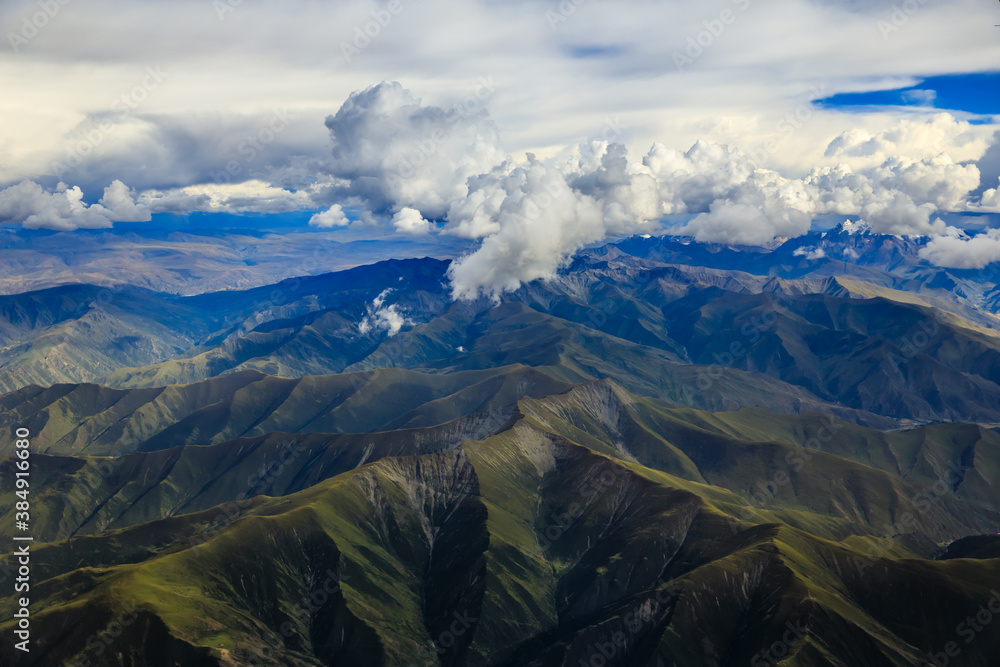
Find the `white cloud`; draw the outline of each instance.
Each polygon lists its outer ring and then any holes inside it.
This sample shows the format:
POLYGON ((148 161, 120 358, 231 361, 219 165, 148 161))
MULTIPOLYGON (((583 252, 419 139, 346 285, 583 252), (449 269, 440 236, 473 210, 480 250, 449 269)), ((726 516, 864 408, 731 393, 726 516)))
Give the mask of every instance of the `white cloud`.
POLYGON ((431 223, 423 218, 418 210, 406 207, 403 207, 392 217, 391 224, 400 233, 416 235, 423 235, 428 234, 432 231, 433 227, 431 223))
POLYGON ((970 238, 964 238, 953 236, 941 236, 931 239, 925 247, 920 250, 919 256, 935 265, 948 268, 975 269, 982 268, 991 263, 1000 261, 1000 229, 991 229, 984 233, 978 234, 970 238))
POLYGON ((902 98, 905 103, 916 104, 924 106, 933 106, 937 96, 936 90, 918 89, 902 92, 902 98))
POLYGON ((853 171, 847 164, 842 163, 832 167, 815 168, 803 181, 812 193, 816 204, 816 212, 821 214, 858 215, 863 205, 874 199, 876 186, 869 177, 853 171))
POLYGON ((940 154, 934 157, 915 160, 905 156, 895 157, 888 160, 873 172, 873 178, 881 188, 898 190, 908 195, 913 199, 933 204, 941 210, 952 211, 964 210, 967 205, 966 196, 980 184, 980 173, 975 165, 956 165, 947 154, 940 154))
POLYGON ((446 217, 448 222, 445 231, 460 238, 477 239, 501 231, 497 217, 507 196, 503 183, 513 168, 512 162, 508 161, 496 168, 489 173, 471 177, 467 180, 469 191, 467 196, 451 203, 446 217))
POLYGON ((655 143, 643 160, 643 164, 659 180, 663 214, 673 214, 707 211, 712 202, 728 197, 756 171, 754 164, 737 149, 699 139, 687 152, 683 153, 659 143, 655 143))
POLYGON ((874 232, 885 234, 910 235, 938 235, 948 233, 949 227, 939 218, 931 219, 936 210, 934 204, 926 203, 918 205, 907 195, 900 192, 882 191, 870 202, 863 207, 861 213, 862 220, 868 224, 874 232))
POLYGON ((136 204, 129 189, 120 181, 115 181, 105 189, 101 203, 89 205, 82 201, 84 195, 80 187, 68 187, 61 183, 55 192, 47 192, 39 184, 32 181, 24 181, 0 191, 0 221, 17 223, 28 228, 42 228, 67 231, 82 228, 110 228, 114 222, 142 222, 151 219, 148 208, 136 204))
POLYGON ((809 247, 800 247, 793 252, 793 256, 803 256, 808 260, 818 260, 826 257, 826 253, 823 248, 809 247))
POLYGON ((697 241, 744 245, 763 245, 779 237, 788 238, 800 236, 808 231, 811 220, 808 214, 796 209, 782 206, 769 200, 756 204, 743 203, 726 200, 717 200, 711 204, 709 213, 701 213, 681 229, 682 233, 692 235, 697 241))
POLYGON ((996 189, 990 189, 983 194, 982 201, 982 207, 985 209, 990 209, 996 212, 1000 212, 1000 190, 996 189))
POLYGON ((980 189, 984 191, 997 183, 1000 178, 1000 130, 993 136, 992 143, 977 163, 981 176, 981 180, 980 189))
POLYGON ((408 321, 404 315, 398 310, 397 304, 385 305, 385 301, 394 290, 390 288, 380 293, 367 308, 367 314, 359 324, 360 334, 365 335, 372 331, 384 331, 391 337, 396 335, 408 321))
MULTIPOLYGON (((528 165, 510 164, 469 179, 469 195, 450 204, 445 232, 484 240, 479 251, 457 263, 452 272, 454 294, 467 299, 482 293, 494 297, 527 281, 552 275, 578 248, 612 233, 640 233, 643 225, 663 214, 697 214, 669 233, 689 235, 700 241, 740 245, 765 245, 777 239, 798 237, 810 231, 813 217, 824 214, 859 215, 875 233, 933 235, 952 233, 938 212, 967 209, 969 192, 979 185, 979 172, 975 165, 959 165, 944 153, 918 159, 899 155, 856 173, 847 163, 817 168, 803 178, 788 178, 772 170, 760 168, 738 149, 700 140, 685 153, 656 143, 639 164, 630 164, 624 146, 602 142, 586 145, 572 157, 544 162, 529 156, 528 165), (517 209, 538 195, 551 201, 564 184, 567 190, 559 211, 537 206, 533 220, 517 209), (538 186, 545 181, 550 193, 538 186)), ((821 255, 816 251, 808 258, 817 260, 821 255)))
POLYGON ((1000 212, 1000 188, 991 188, 984 191, 977 208, 984 211, 989 211, 1000 212))
POLYGON ((593 197, 601 203, 608 233, 632 232, 636 225, 659 218, 661 213, 661 205, 659 195, 659 184, 648 168, 629 164, 626 147, 622 144, 602 141, 591 143, 582 154, 569 178, 570 185, 579 193, 593 197))
POLYGON ((453 263, 449 270, 454 298, 475 298, 481 294, 497 299, 502 292, 517 289, 522 283, 551 276, 576 251, 586 244, 603 238, 607 231, 601 204, 593 198, 573 190, 566 182, 564 175, 529 156, 529 162, 513 169, 502 177, 498 176, 482 187, 501 188, 505 194, 496 211, 490 217, 498 230, 484 239, 479 249, 453 263))
POLYGON ((334 204, 328 209, 312 216, 309 222, 309 225, 322 228, 343 227, 349 225, 350 221, 339 204, 334 204))
POLYGON ((134 192, 119 180, 115 180, 105 189, 104 194, 99 203, 109 211, 113 222, 147 222, 152 218, 148 207, 136 204, 134 192))
POLYGON ((338 196, 352 198, 377 214, 404 207, 415 209, 426 219, 442 219, 447 212, 451 203, 467 195, 466 181, 470 177, 487 172, 504 160, 496 128, 483 108, 448 108, 424 105, 400 84, 384 82, 351 95, 336 114, 327 118, 326 123, 334 143, 331 172, 347 184, 335 190, 338 196))
POLYGON ((184 214, 199 211, 217 213, 279 213, 313 208, 314 204, 308 191, 292 191, 255 179, 237 183, 216 183, 190 186, 162 191, 153 189, 144 193, 139 199, 140 203, 150 208, 154 213, 169 212, 184 214))
POLYGON ((700 141, 684 153, 656 144, 644 159, 644 165, 658 178, 664 214, 699 213, 696 217, 674 232, 693 236, 699 241, 735 244, 765 244, 779 237, 800 236, 809 230, 814 203, 804 183, 783 177, 775 172, 756 167, 746 155, 731 147, 700 141))
POLYGON ((977 159, 983 155, 988 147, 992 130, 955 118, 951 113, 936 113, 930 116, 898 119, 888 127, 874 131, 861 127, 846 130, 828 143, 825 153, 825 158, 850 165, 854 170, 877 167, 888 161, 904 156, 917 161, 927 158, 934 158, 944 153, 956 162, 977 159))
MULTIPOLYGON (((621 113, 630 130, 622 140, 639 151, 666 137, 675 146, 688 146, 699 138, 740 146, 751 154, 780 119, 808 99, 811 86, 825 82, 830 93, 916 85, 921 76, 979 70, 1000 58, 1000 45, 990 40, 970 40, 967 36, 994 22, 991 3, 951 0, 925 4, 887 39, 880 39, 876 22, 889 18, 888 4, 789 0, 778 7, 754 1, 716 38, 684 73, 676 70, 672 56, 719 16, 717 9, 679 0, 581 3, 554 32, 544 15, 555 8, 550 0, 499 3, 476 0, 460 4, 433 0, 411 3, 349 64, 337 48, 385 6, 380 0, 339 3, 302 0, 292 16, 278 0, 236 3, 221 21, 205 0, 113 2, 92 1, 87 12, 67 6, 18 54, 0 54, 0 74, 12 101, 0 106, 0 183, 38 177, 94 119, 122 108, 111 106, 143 81, 145 67, 163 62, 171 76, 129 114, 134 128, 121 127, 100 147, 101 159, 86 168, 105 184, 118 177, 143 190, 185 187, 234 158, 243 168, 238 178, 266 178, 290 156, 325 153, 320 124, 331 103, 391 74, 446 109, 455 91, 470 92, 480 76, 493 75, 501 84, 489 107, 512 154, 534 151, 540 156, 597 135, 608 117, 621 113), (294 110, 299 118, 251 164, 244 163, 237 148, 247 135, 260 130, 275 102, 294 110), (607 54, 581 59, 577 51, 592 45, 610 45, 607 54), (121 166, 136 167, 132 179, 121 166)), ((905 113, 915 118, 927 112, 914 108, 857 114, 821 109, 771 156, 801 173, 815 165, 829 139, 853 127, 874 136, 905 113)), ((0 23, 17 28, 25 8, 22 3, 0 3, 0 23)), ((910 149, 890 151, 872 164, 879 164, 895 153, 918 157, 910 149)), ((951 152, 956 163, 978 157, 951 152)), ((66 180, 93 190, 73 173, 66 180)))

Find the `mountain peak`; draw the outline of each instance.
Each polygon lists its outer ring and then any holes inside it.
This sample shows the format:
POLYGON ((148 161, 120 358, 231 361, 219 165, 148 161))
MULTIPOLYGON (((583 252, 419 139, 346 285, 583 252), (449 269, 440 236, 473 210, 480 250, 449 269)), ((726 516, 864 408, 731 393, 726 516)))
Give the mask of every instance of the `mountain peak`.
POLYGON ((860 220, 856 221, 852 221, 848 219, 841 223, 832 231, 835 233, 847 234, 852 236, 857 235, 874 235, 872 228, 865 222, 860 220))

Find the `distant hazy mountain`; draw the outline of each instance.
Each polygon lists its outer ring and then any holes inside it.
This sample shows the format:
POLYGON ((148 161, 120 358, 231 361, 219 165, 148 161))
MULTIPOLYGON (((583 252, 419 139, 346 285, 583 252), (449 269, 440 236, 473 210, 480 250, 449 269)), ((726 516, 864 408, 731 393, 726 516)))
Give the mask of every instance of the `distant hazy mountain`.
MULTIPOLYGON (((535 282, 505 296, 502 303, 450 301, 446 279, 447 262, 432 259, 392 261, 240 292, 222 292, 184 298, 128 288, 102 299, 100 289, 80 285, 0 298, 0 333, 8 343, 0 360, 0 387, 10 391, 32 384, 92 382, 129 389, 185 384, 248 370, 289 378, 380 368, 406 368, 440 373, 524 364, 546 370, 569 383, 611 376, 631 390, 706 409, 732 409, 756 405, 788 413, 832 404, 888 418, 927 421, 959 419, 1000 424, 1000 336, 989 327, 994 316, 946 297, 890 289, 852 279, 826 277, 778 278, 727 270, 672 264, 624 253, 630 247, 638 255, 660 255, 674 241, 635 239, 584 255, 552 280, 535 282)), ((872 417, 844 417, 874 425, 872 417)))
POLYGON ((634 237, 604 249, 668 263, 747 272, 751 274, 791 279, 837 277, 859 280, 881 286, 940 298, 983 309, 991 313, 998 312, 998 284, 1000 280, 1000 265, 992 264, 981 270, 948 269, 935 266, 918 256, 930 237, 899 236, 873 233, 864 223, 845 222, 828 231, 814 231, 771 248, 737 247, 698 243, 689 239, 674 237, 634 237))
MULTIPOLYGON (((357 239, 349 232, 286 228, 272 229, 228 229, 199 226, 195 223, 156 227, 144 224, 111 229, 58 232, 0 227, 0 294, 17 294, 67 284, 88 284, 106 287, 136 286, 155 291, 185 295, 225 290, 245 290, 295 277, 337 271, 390 259, 432 255, 443 258, 457 257, 469 248, 470 242, 459 239, 389 236, 375 240, 357 239)), ((235 218, 235 224, 247 224, 235 218)))

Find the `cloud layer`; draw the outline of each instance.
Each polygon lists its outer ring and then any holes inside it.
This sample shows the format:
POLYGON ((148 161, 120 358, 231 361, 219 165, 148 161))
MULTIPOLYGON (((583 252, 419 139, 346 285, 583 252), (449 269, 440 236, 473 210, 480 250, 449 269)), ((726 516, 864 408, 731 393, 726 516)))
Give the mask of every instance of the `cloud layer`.
MULTIPOLYGON (((802 234, 817 215, 861 216, 877 231, 947 235, 946 213, 1000 212, 1000 151, 995 119, 935 111, 935 91, 922 88, 915 107, 841 110, 811 104, 819 96, 918 86, 925 76, 979 71, 1000 58, 1000 43, 967 37, 995 22, 994 7, 968 0, 924 3, 887 31, 893 8, 882 3, 791 1, 779 3, 724 1, 736 19, 717 27, 720 8, 678 0, 602 2, 403 0, 402 9, 362 40, 358 36, 385 5, 382 0, 336 3, 302 0, 291 15, 280 1, 226 2, 222 13, 206 0, 97 0, 85 4, 68 3, 28 42, 0 52, 0 74, 13 94, 0 103, 0 213, 4 221, 58 229, 101 226, 163 212, 313 212, 312 225, 333 228, 375 224, 402 234, 446 234, 482 240, 482 251, 466 260, 455 293, 496 293, 532 276, 549 275, 579 247, 605 235, 645 231, 662 219, 672 232, 721 243, 757 244, 802 234), (571 211, 526 216, 547 195, 571 211), (547 183, 565 183, 559 196, 537 189, 547 183)), ((18 27, 36 3, 0 4, 0 24, 18 27)))
MULTIPOLYGON (((825 152, 830 162, 795 178, 765 167, 737 147, 700 140, 684 151, 657 142, 637 160, 616 137, 583 143, 543 160, 530 153, 521 161, 503 152, 497 129, 478 97, 463 106, 426 105, 399 84, 383 82, 352 94, 326 122, 333 143, 328 160, 316 163, 313 183, 295 191, 257 180, 148 191, 137 197, 118 179, 106 188, 100 202, 87 206, 80 188, 61 185, 51 192, 28 180, 0 192, 0 216, 27 226, 63 229, 110 226, 115 221, 148 221, 152 212, 298 210, 326 203, 310 220, 312 226, 386 225, 400 234, 423 235, 438 233, 483 240, 478 250, 456 262, 450 271, 455 298, 496 297, 528 281, 553 275, 580 248, 610 235, 648 232, 665 224, 667 233, 687 235, 699 241, 739 245, 762 245, 807 234, 815 217, 825 215, 856 216, 880 233, 955 236, 941 215, 964 210, 986 210, 997 205, 996 188, 974 197, 982 178, 976 163, 955 161, 947 150, 955 136, 968 140, 976 133, 970 124, 947 114, 935 114, 871 134, 851 129, 828 140, 825 152), (344 211, 346 205, 360 211, 354 224, 344 211)), ((940 245, 926 256, 932 261, 950 262, 957 246, 940 245)), ((482 86, 481 98, 489 98, 490 86, 482 86)))
MULTIPOLYGON (((942 221, 943 214, 989 206, 996 194, 992 189, 977 201, 972 193, 979 187, 980 173, 976 164, 955 162, 947 150, 956 136, 967 140, 976 133, 970 124, 945 113, 901 121, 898 126, 871 134, 852 129, 829 139, 825 152, 830 164, 816 166, 800 177, 790 177, 765 167, 736 147, 700 140, 684 152, 657 142, 641 159, 631 159, 624 144, 608 140, 590 141, 543 160, 529 153, 523 162, 502 154, 496 129, 484 109, 466 116, 457 109, 425 105, 399 85, 383 83, 355 94, 327 122, 334 140, 334 175, 339 180, 338 197, 364 210, 363 219, 384 220, 401 234, 443 233, 482 241, 479 249, 455 263, 450 272, 455 298, 496 297, 529 281, 550 276, 582 247, 611 235, 647 232, 665 221, 669 233, 688 235, 700 241, 739 245, 762 245, 808 233, 815 217, 826 215, 858 217, 877 233, 920 235, 953 235, 955 230, 942 221), (681 215, 685 222, 669 225, 681 215)), ((329 211, 314 218, 314 224, 332 215, 329 211)))
POLYGON ((90 229, 111 227, 114 222, 141 222, 150 220, 149 208, 137 205, 129 188, 120 181, 116 180, 104 190, 104 194, 99 203, 88 205, 82 201, 84 194, 79 187, 68 187, 61 183, 54 192, 48 192, 37 183, 27 180, 0 191, 0 222, 16 222, 27 228, 42 228, 60 230, 90 229))

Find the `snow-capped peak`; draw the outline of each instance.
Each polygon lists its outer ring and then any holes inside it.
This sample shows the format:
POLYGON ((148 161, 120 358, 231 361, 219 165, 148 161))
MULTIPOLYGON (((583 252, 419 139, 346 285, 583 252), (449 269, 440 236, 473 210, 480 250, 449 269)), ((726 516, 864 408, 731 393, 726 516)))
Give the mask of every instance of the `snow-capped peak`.
POLYGON ((868 224, 861 220, 854 222, 850 220, 846 220, 838 226, 837 231, 850 235, 863 234, 872 234, 872 229, 868 224))

